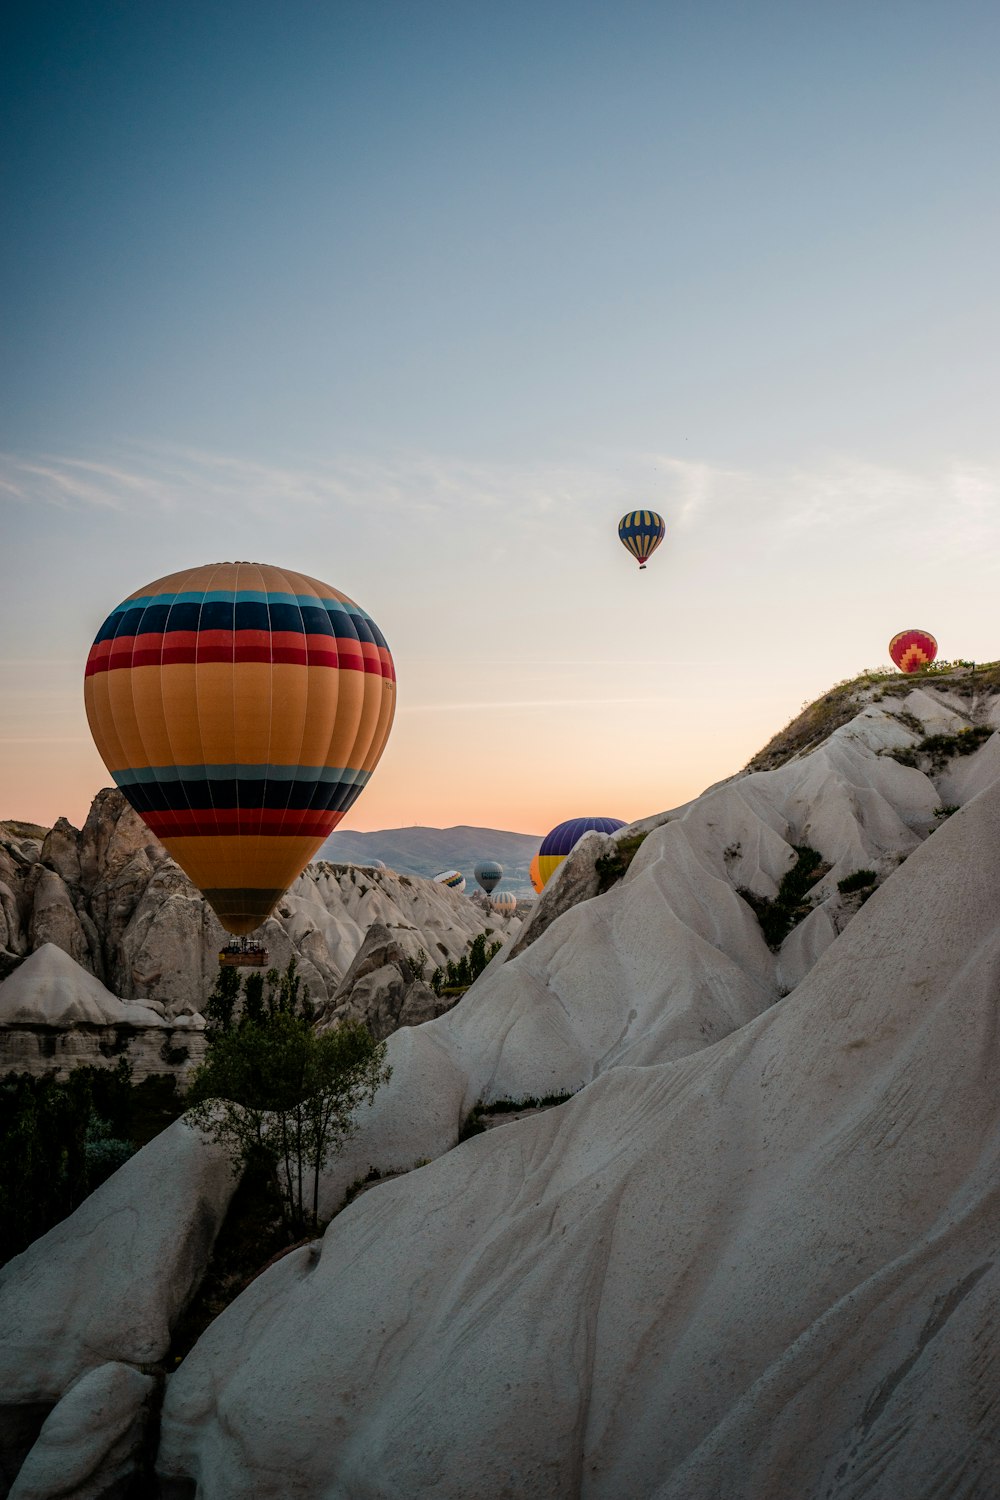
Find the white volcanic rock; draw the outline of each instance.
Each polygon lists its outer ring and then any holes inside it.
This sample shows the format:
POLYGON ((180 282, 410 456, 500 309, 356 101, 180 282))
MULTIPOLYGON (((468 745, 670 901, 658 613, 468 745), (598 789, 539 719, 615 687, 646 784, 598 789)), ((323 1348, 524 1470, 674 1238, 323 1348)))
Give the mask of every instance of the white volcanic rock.
POLYGON ((51 1500, 72 1495, 73 1500, 106 1500, 109 1496, 127 1493, 127 1483, 135 1477, 156 1380, 128 1365, 111 1362, 81 1376, 47 1418, 9 1493, 9 1500, 51 1500))
POLYGON ((81 867, 79 851, 79 832, 64 818, 60 817, 44 839, 39 856, 40 862, 54 870, 69 887, 81 884, 81 867))
MULTIPOLYGON (((42 839, 27 838, 18 824, 0 824, 0 954, 11 959, 48 941, 58 945, 119 995, 162 1003, 169 1014, 202 1006, 216 979, 219 949, 227 938, 210 908, 117 790, 100 792, 80 833, 62 818, 42 839)), ((505 938, 519 928, 427 879, 324 862, 309 865, 261 930, 273 965, 281 970, 293 955, 314 1001, 324 1005, 335 993, 373 922, 388 925, 408 953, 425 950, 431 967, 460 956, 474 937, 485 929, 505 938)))
POLYGON ((0 1025, 38 1025, 59 1028, 82 1024, 102 1027, 112 1025, 151 1026, 161 1028, 165 1025, 163 1016, 143 1005, 125 1002, 110 994, 94 976, 86 972, 57 945, 46 943, 30 955, 0 986, 0 1025))
POLYGON ((69 892, 62 878, 56 872, 35 864, 28 886, 31 902, 28 936, 31 948, 36 949, 48 944, 55 944, 79 964, 91 969, 93 962, 87 938, 75 909, 69 892))
MULTIPOLYGON (((0 1438, 15 1448, 25 1440, 21 1413, 37 1427, 80 1376, 113 1362, 142 1368, 162 1359, 169 1347, 171 1328, 200 1280, 235 1184, 225 1153, 179 1120, 129 1160, 70 1215, 0 1270, 0 1392, 0 1438)), ((73 1428, 68 1416, 63 1432, 73 1428)))
MULTIPOLYGON (((533 941, 529 924, 506 963, 491 966, 452 1011, 421 1028, 417 1041, 388 1038, 393 1077, 362 1117, 362 1128, 327 1174, 322 1196, 326 1213, 334 1212, 347 1185, 373 1166, 397 1171, 446 1150, 457 1138, 462 1116, 477 1102, 572 1092, 608 1068, 665 1061, 702 1048, 744 1025, 798 983, 859 910, 837 892, 837 881, 865 867, 890 875, 937 826, 940 794, 931 778, 881 752, 911 748, 922 737, 891 710, 915 713, 924 694, 910 694, 902 704, 870 705, 816 749, 777 769, 733 778, 680 810, 655 820, 622 881, 604 895, 573 904, 533 941), (736 892, 743 887, 772 900, 800 845, 816 847, 831 869, 815 886, 816 910, 775 956, 767 949, 754 914, 736 892), (448 1100, 459 1090, 464 1100, 447 1136, 442 1111, 418 1108, 415 1096, 428 1085, 448 1100), (398 1119, 411 1120, 412 1129, 401 1134, 398 1119)), ((587 878, 570 869, 573 886, 587 878)))
MULTIPOLYGON (((993 785, 935 832, 862 908, 789 997, 712 1045, 662 1063, 626 1040, 601 1055, 601 1074, 567 1105, 476 1138, 419 1171, 371 1190, 332 1222, 319 1251, 304 1248, 271 1267, 210 1327, 167 1386, 159 1464, 162 1475, 217 1500, 327 1494, 350 1500, 435 1494, 445 1500, 531 1500, 551 1495, 668 1500, 938 1500, 946 1494, 984 1500, 1000 1492, 997 1190, 1000 1150, 996 997, 1000 960, 1000 784, 993 785)), ((505 973, 544 1006, 543 972, 561 991, 579 1040, 603 982, 629 978, 633 1004, 645 983, 669 1015, 676 972, 737 973, 724 1005, 771 962, 738 918, 735 894, 704 840, 705 819, 692 814, 650 835, 621 889, 633 888, 632 951, 653 950, 624 972, 626 912, 609 895, 566 914, 505 973), (587 995, 557 932, 585 913, 614 954, 587 995), (544 969, 525 964, 550 944, 544 969)), ((706 799, 721 839, 752 809, 797 837, 762 778, 751 777, 706 799)), ((871 768, 874 787, 853 802, 858 818, 888 802, 906 829, 925 817, 923 791, 887 763, 871 768)), ((492 1011, 494 1032, 503 1032, 515 999, 479 983, 458 1010, 492 1011)), ((457 1013, 399 1037, 424 1051, 454 1025, 457 1013)), ((780 874, 780 849, 761 837, 760 880, 780 874)), ((826 858, 853 842, 832 816, 826 858)), ((823 779, 823 797, 848 802, 848 782, 823 779)), ((868 825, 856 838, 888 854, 868 825)), ((798 817, 815 821, 819 808, 804 798, 798 817)), ((502 1060, 510 1033, 492 1047, 502 1060)))
POLYGON ((406 951, 396 936, 377 921, 370 928, 344 979, 320 1017, 328 1024, 338 1024, 347 1019, 363 1022, 375 1038, 381 1040, 400 1027, 417 1025, 442 1013, 453 1005, 454 997, 439 997, 427 982, 416 974, 417 961, 406 951))
POLYGON ((204 1056, 204 1022, 199 1013, 167 1017, 161 1004, 146 1005, 120 1000, 55 945, 47 944, 33 953, 0 985, 0 1071, 26 1071, 64 1076, 79 1065, 106 1066, 111 1059, 127 1058, 137 1083, 151 1074, 176 1073, 183 1077, 204 1056))

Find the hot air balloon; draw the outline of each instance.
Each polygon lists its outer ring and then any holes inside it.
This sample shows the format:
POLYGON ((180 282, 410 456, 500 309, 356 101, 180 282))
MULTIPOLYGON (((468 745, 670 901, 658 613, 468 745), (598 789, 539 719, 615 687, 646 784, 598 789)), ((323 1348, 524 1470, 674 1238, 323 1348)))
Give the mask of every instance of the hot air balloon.
POLYGON ((540 856, 537 853, 532 860, 529 869, 529 878, 533 888, 537 894, 541 893, 544 883, 539 872, 539 860, 540 856))
POLYGON ((613 818, 595 817, 584 817, 566 821, 556 826, 543 840, 538 855, 538 871, 543 886, 547 884, 551 876, 583 835, 590 831, 611 833, 625 826, 624 822, 613 818))
POLYGON ((434 882, 443 884, 448 888, 460 894, 466 889, 466 878, 457 870, 445 870, 434 877, 434 882))
POLYGON ((224 928, 238 936, 260 925, 363 790, 383 750, 392 723, 396 694, 394 666, 383 635, 367 613, 338 590, 307 576, 263 563, 215 563, 168 575, 134 592, 108 616, 90 651, 85 676, 85 705, 95 743, 117 786, 215 910, 224 928))
POLYGON ((637 510, 624 514, 619 523, 619 536, 622 543, 638 562, 641 570, 645 569, 647 560, 660 544, 665 534, 665 523, 659 514, 651 510, 637 510))
POLYGON ((503 867, 495 861, 481 861, 474 866, 474 874, 476 881, 487 894, 491 893, 503 877, 503 867))
POLYGON ((378 859, 371 859, 358 866, 361 868, 373 871, 385 871, 387 867, 384 862, 378 859))
POLYGON ((927 632, 916 629, 909 629, 896 634, 889 643, 889 652, 892 659, 901 672, 910 674, 933 662, 937 654, 937 643, 934 637, 927 632))
POLYGON ((489 907, 500 916, 508 917, 513 915, 517 908, 517 898, 512 892, 500 892, 490 897, 489 907))

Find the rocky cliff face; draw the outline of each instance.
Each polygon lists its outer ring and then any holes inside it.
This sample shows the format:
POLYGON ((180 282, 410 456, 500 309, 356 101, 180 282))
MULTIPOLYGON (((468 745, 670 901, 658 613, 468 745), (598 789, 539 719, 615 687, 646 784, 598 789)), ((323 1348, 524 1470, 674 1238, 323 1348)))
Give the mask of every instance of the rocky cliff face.
MULTIPOLYGON (((335 1494, 343 1500, 434 1494, 444 1500, 655 1497, 659 1500, 989 1500, 1000 1491, 1000 1454, 993 1416, 1000 1398, 1000 1282, 996 1252, 1000 1150, 997 890, 1000 885, 1000 741, 996 699, 974 703, 947 685, 921 685, 903 698, 873 694, 825 740, 766 771, 743 775, 568 862, 546 891, 517 955, 501 954, 448 1014, 389 1035, 392 1077, 323 1186, 332 1221, 322 1240, 289 1253, 258 1277, 208 1329, 166 1383, 156 1466, 166 1500, 335 1494), (575 1090, 569 1102, 457 1145, 461 1121, 475 1102, 575 1090), (820 856, 784 936, 767 943, 758 913, 788 903, 789 880, 807 846, 820 856), (405 1170, 338 1212, 346 1184, 370 1169, 405 1170), (874 880, 852 892, 838 885, 863 870, 874 880)), ((141 1424, 148 1393, 141 1379, 168 1343, 165 1329, 204 1258, 195 1220, 218 1223, 224 1183, 184 1126, 175 1126, 3 1273, 9 1474, 23 1455, 33 1494, 58 1493, 58 1454, 77 1453, 96 1494, 120 1481, 123 1446, 141 1424), (193 1249, 179 1253, 168 1217, 175 1215, 193 1249), (150 1222, 134 1264, 131 1238, 150 1222)), ((350 990, 406 962, 387 923, 358 956, 350 990)))
MULTIPOLYGON (((49 943, 60 949, 117 997, 161 1002, 169 1015, 200 1008, 215 979, 218 950, 226 936, 206 903, 117 790, 98 793, 82 831, 61 818, 50 831, 14 823, 0 823, 0 979, 29 954, 49 943)), ((515 929, 468 900, 422 878, 318 862, 307 868, 262 930, 273 962, 280 969, 294 953, 313 999, 323 1006, 333 998, 372 923, 382 923, 411 958, 423 948, 429 968, 462 954, 473 936, 489 927, 501 934, 515 929)))

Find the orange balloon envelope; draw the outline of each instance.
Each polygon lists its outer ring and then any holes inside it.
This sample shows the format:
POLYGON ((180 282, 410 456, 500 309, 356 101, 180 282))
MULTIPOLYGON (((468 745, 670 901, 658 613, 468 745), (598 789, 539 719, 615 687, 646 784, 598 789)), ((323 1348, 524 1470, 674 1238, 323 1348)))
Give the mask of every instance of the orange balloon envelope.
POLYGON ((933 662, 936 657, 938 648, 935 638, 926 632, 914 628, 897 633, 889 643, 889 652, 892 660, 902 673, 910 674, 933 662))
POLYGON ((544 885, 540 872, 540 855, 536 854, 532 860, 529 869, 529 876, 532 886, 536 893, 540 894, 544 885))
POLYGON ((383 636, 366 612, 339 591, 305 575, 255 563, 219 563, 172 574, 136 591, 112 612, 96 637, 86 667, 85 704, 96 746, 121 791, 216 911, 223 926, 233 934, 246 934, 261 924, 362 791, 384 748, 391 727, 396 695, 394 666, 383 636))

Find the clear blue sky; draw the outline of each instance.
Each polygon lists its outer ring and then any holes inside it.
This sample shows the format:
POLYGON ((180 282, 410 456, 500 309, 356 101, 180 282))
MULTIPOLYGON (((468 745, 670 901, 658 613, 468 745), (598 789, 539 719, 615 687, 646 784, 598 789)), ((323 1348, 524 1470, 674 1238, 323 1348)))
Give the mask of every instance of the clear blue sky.
POLYGON ((484 773, 476 807, 446 759, 423 807, 379 802, 378 775, 350 821, 495 822, 540 827, 539 805, 495 798, 511 760, 530 754, 555 815, 616 813, 607 705, 629 725, 635 757, 687 768, 642 784, 621 816, 656 810, 732 769, 812 691, 881 659, 893 628, 937 625, 945 655, 1000 655, 992 624, 1000 467, 996 412, 1000 8, 978 3, 440 3, 37 3, 15 6, 3 45, 2 391, 4 575, 0 685, 14 718, 0 752, 1 817, 41 807, 22 774, 25 746, 78 818, 85 786, 107 780, 82 742, 77 671, 99 619, 129 591, 166 570, 219 557, 258 557, 311 571, 358 597, 382 625, 399 662, 401 714, 384 777, 402 776, 408 752, 433 759, 434 735, 465 747, 484 773), (647 502, 669 519, 659 570, 635 579, 613 533, 618 513, 647 502), (736 660, 741 682, 727 740, 691 687, 736 660), (601 746, 587 779, 565 792, 557 754, 570 714, 577 746, 601 746), (28 637, 23 624, 42 588, 53 604, 28 637), (38 661, 60 664, 39 688, 38 661))

